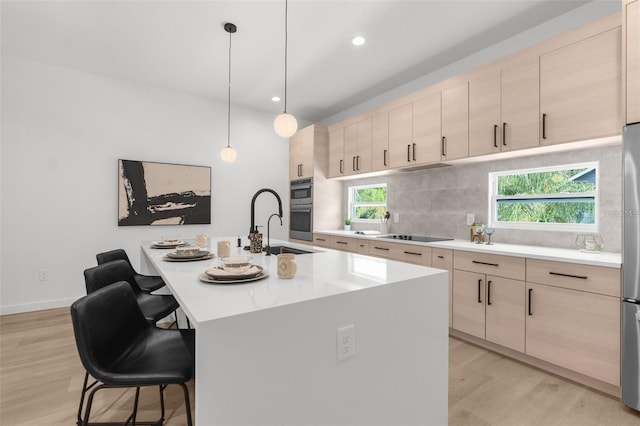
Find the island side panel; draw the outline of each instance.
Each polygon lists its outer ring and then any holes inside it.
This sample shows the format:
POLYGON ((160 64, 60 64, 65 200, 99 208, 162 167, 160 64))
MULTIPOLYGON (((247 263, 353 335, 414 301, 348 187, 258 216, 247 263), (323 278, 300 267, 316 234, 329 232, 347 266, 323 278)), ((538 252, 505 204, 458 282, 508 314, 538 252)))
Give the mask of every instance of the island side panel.
MULTIPOLYGON (((448 280, 446 271, 426 277, 354 291, 342 294, 202 323, 197 331, 196 423, 204 425, 280 425, 284 424, 363 425, 440 425, 447 424, 448 376, 448 280), (355 325, 355 357, 337 362, 337 329, 351 324, 355 325)), ((255 303, 270 302, 257 299, 255 303)))

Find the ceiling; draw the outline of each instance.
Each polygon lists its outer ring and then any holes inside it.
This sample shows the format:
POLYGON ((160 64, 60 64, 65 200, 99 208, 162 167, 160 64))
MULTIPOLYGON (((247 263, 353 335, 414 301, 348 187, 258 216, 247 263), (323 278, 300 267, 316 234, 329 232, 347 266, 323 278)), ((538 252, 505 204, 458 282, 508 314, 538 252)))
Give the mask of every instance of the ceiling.
MULTIPOLYGON (((283 97, 284 77, 284 0, 116 1, 1 1, 2 55, 8 54, 116 78, 227 101, 229 35, 222 29, 225 22, 234 22, 239 29, 232 37, 232 103, 275 113, 282 110, 283 104, 270 101, 275 94, 283 97)), ((316 122, 438 69, 477 51, 585 4, 583 0, 445 0, 348 1, 326 0, 289 0, 288 89, 287 110, 300 118, 316 122), (354 35, 364 35, 368 42, 359 48, 349 42, 354 35)))

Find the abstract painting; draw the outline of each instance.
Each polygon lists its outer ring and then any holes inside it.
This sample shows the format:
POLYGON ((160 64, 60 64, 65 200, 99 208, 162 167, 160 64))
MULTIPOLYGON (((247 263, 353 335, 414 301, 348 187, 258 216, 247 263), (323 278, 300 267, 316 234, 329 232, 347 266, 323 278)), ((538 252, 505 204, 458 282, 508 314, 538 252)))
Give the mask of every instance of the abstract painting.
POLYGON ((118 182, 119 186, 118 221, 118 226, 149 225, 166 225, 211 224, 211 167, 197 166, 119 159, 118 163, 119 177, 118 182))

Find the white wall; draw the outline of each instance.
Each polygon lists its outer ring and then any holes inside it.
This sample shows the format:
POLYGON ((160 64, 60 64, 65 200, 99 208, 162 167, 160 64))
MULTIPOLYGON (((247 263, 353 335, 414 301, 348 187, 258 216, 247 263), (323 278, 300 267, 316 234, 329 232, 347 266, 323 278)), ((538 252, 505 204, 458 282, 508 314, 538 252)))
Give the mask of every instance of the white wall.
MULTIPOLYGON (((221 236, 242 236, 245 244, 250 225, 250 200, 255 191, 264 187, 274 188, 283 199, 285 213, 288 209, 288 141, 277 137, 272 129, 273 115, 231 106, 231 145, 238 151, 238 160, 232 164, 223 163, 218 156, 227 141, 227 104, 205 99, 2 55, 1 195, 2 199, 0 265, 0 314, 13 313, 68 305, 85 293, 83 270, 96 264, 95 253, 116 248, 125 248, 135 266, 139 261, 139 242, 177 233, 188 239, 199 233, 221 236), (118 158, 212 166, 212 225, 117 227, 117 162, 118 158), (48 281, 39 281, 39 270, 48 271, 48 281)), ((265 225, 269 214, 278 210, 275 198, 264 193, 257 201, 256 223, 265 225)), ((272 237, 286 239, 288 234, 288 213, 283 228, 273 221, 272 237)))

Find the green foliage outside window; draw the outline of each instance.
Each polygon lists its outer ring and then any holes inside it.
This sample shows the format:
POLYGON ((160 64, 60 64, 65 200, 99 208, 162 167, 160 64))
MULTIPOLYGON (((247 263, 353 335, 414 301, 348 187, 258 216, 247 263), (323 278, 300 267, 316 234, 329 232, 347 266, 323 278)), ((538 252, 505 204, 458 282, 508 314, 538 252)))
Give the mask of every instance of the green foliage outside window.
POLYGON ((501 222, 515 222, 578 223, 595 224, 595 169, 592 176, 587 176, 594 168, 582 168, 539 172, 524 173, 498 176, 497 181, 497 220, 501 222))
POLYGON ((384 215, 387 209, 387 190, 386 185, 371 186, 355 187, 350 188, 351 214, 352 219, 361 220, 380 220, 384 215))

